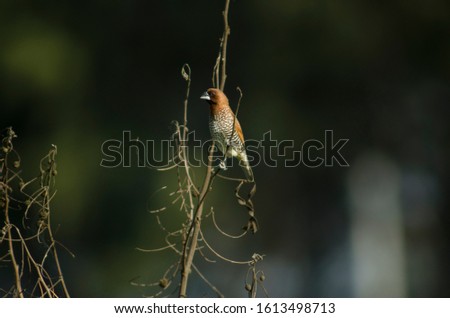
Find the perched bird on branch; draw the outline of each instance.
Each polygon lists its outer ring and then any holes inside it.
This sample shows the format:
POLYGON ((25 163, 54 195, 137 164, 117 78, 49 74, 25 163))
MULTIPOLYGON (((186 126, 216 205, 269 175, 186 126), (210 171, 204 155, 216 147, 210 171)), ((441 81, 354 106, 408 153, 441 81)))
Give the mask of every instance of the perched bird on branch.
MULTIPOLYGON (((244 138, 242 130, 238 120, 230 107, 228 99, 222 91, 214 88, 209 88, 201 97, 201 99, 206 100, 210 106, 210 115, 209 126, 212 139, 223 154, 227 157, 235 157, 239 159, 239 163, 243 170, 248 181, 253 182, 254 178, 252 170, 249 163, 244 144, 244 138)), ((226 168, 223 161, 223 168, 226 168)))

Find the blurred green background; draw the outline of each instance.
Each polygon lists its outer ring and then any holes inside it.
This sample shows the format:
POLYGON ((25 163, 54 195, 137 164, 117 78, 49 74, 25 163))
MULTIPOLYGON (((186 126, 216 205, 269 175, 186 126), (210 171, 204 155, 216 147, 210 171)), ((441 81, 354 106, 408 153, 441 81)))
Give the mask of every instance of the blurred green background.
MULTIPOLYGON (((226 257, 242 260, 256 252, 267 255, 259 268, 265 272, 265 285, 271 297, 450 297, 449 150, 448 110, 450 99, 450 2, 442 0, 418 1, 336 1, 245 0, 231 2, 227 93, 234 106, 237 101, 236 85, 244 91, 239 117, 247 139, 260 139, 269 129, 276 140, 294 140, 297 150, 306 139, 324 140, 324 130, 333 130, 336 138, 349 138, 342 152, 351 167, 288 168, 259 165, 254 168, 258 189, 254 202, 261 229, 256 235, 240 240, 224 239, 208 225, 207 236, 226 257)), ((198 98, 211 84, 211 74, 223 28, 221 12, 225 1, 54 1, 0 0, 0 127, 12 126, 19 136, 14 147, 21 153, 25 179, 38 175, 38 160, 46 154, 51 144, 58 145, 58 177, 53 220, 59 227, 55 236, 77 256, 60 253, 68 287, 74 297, 138 297, 159 290, 130 286, 130 280, 139 276, 139 282, 157 281, 176 257, 168 252, 147 254, 136 251, 134 247, 155 248, 163 245, 162 235, 148 210, 170 203, 169 193, 176 188, 175 172, 162 173, 139 167, 107 169, 100 167, 102 142, 109 139, 121 139, 123 130, 130 130, 134 138, 159 140, 170 137, 170 121, 182 118, 185 83, 180 74, 181 65, 188 62, 193 72, 188 125, 202 141, 209 138, 207 105, 198 98), (165 184, 170 189, 152 195, 165 184)), ((213 204, 222 228, 236 234, 247 219, 245 211, 236 205, 232 184, 216 179, 215 190, 207 202, 207 209, 213 204)), ((247 267, 218 262, 214 264, 199 261, 199 266, 226 296, 245 297, 244 283, 247 267)), ((193 275, 189 292, 191 296, 213 296, 212 292, 193 275)), ((182 222, 182 215, 175 206, 165 218, 173 227, 182 222)))

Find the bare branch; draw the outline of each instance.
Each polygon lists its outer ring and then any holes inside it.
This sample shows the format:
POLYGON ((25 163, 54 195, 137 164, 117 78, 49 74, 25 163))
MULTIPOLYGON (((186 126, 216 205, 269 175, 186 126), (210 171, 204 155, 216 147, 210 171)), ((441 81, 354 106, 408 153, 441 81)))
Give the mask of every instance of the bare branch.
POLYGON ((230 0, 226 0, 225 8, 223 12, 222 13, 224 21, 224 31, 221 43, 222 44, 221 63, 222 67, 221 71, 220 86, 219 85, 220 90, 224 91, 225 84, 227 76, 226 72, 227 54, 227 50, 228 38, 230 34, 230 28, 228 22, 228 14, 229 10, 230 0))

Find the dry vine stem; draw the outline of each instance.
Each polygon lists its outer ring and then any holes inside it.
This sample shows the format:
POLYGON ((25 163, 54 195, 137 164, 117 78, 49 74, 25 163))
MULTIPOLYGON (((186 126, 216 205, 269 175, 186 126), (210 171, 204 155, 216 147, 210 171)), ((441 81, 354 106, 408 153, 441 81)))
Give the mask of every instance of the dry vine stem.
POLYGON ((7 233, 5 238, 8 244, 8 254, 13 268, 15 283, 15 289, 13 296, 24 298, 21 280, 21 276, 19 267, 14 250, 12 228, 11 222, 9 217, 10 205, 10 193, 12 189, 9 185, 10 177, 10 169, 8 169, 9 161, 9 154, 14 151, 12 140, 17 137, 11 128, 7 128, 6 131, 5 136, 2 140, 2 150, 4 153, 4 157, 2 158, 0 171, 2 175, 1 187, 2 193, 2 202, 5 218, 5 225, 1 231, 7 233))
POLYGON ((0 239, 0 249, 5 241, 7 245, 7 252, 0 257, 0 262, 10 263, 14 277, 14 285, 6 291, 5 296, 21 297, 69 297, 69 293, 63 276, 57 250, 58 243, 54 238, 51 226, 51 202, 56 192, 54 188, 56 172, 56 158, 57 148, 53 145, 49 152, 40 162, 40 176, 26 182, 19 176, 19 170, 21 163, 20 157, 13 147, 13 138, 17 137, 11 128, 7 128, 2 139, 2 152, 0 156, 0 174, 1 206, 4 218, 3 235, 0 239))

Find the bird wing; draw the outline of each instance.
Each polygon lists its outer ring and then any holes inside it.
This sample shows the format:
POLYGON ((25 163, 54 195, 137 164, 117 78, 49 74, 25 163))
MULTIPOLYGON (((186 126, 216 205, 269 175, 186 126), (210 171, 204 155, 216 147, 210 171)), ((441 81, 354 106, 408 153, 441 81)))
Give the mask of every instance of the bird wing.
POLYGON ((244 143, 244 138, 243 134, 242 129, 239 122, 237 118, 235 120, 235 131, 237 132, 238 136, 242 143, 244 143))

